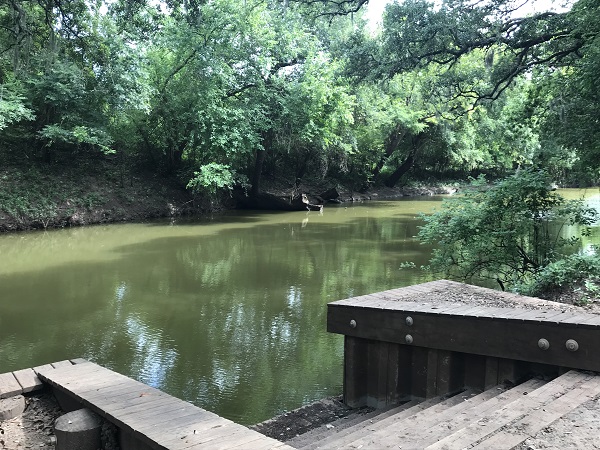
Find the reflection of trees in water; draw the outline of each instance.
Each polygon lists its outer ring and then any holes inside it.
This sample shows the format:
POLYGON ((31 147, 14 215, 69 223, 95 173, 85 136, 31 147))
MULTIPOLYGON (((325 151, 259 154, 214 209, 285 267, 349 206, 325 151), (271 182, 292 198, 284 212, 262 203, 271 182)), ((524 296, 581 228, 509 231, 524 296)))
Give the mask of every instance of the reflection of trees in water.
MULTIPOLYGON (((422 250, 410 237, 416 233, 414 226, 400 219, 378 220, 356 219, 357 223, 334 224, 311 221, 303 228, 301 224, 283 224, 224 230, 214 235, 166 237, 122 246, 111 260, 57 267, 43 272, 32 283, 29 275, 10 282, 28 284, 26 292, 14 288, 35 304, 24 307, 42 312, 44 318, 36 316, 27 335, 32 342, 30 354, 22 350, 32 365, 72 357, 86 357, 219 413, 247 423, 260 420, 315 398, 335 393, 324 389, 341 384, 341 362, 343 349, 339 337, 326 334, 326 302, 346 297, 411 283, 399 279, 398 267, 406 254, 422 250)), ((24 308, 16 308, 9 320, 22 314, 24 308)), ((417 270, 413 275, 415 279, 422 276, 417 270)), ((28 348, 21 342, 16 347, 28 348)))

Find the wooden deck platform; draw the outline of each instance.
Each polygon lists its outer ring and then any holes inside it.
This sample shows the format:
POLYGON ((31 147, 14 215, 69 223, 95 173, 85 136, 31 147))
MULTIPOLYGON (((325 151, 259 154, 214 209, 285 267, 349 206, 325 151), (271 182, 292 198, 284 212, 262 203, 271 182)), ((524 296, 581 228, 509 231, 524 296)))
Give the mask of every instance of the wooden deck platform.
POLYGON ((51 365, 34 369, 38 377, 59 392, 69 396, 91 410, 115 424, 123 431, 149 448, 162 450, 199 449, 291 449, 287 445, 267 437, 259 433, 144 384, 90 362, 74 364, 69 363, 55 367, 51 365))
POLYGON ((352 407, 371 406, 379 408, 415 398, 430 398, 466 388, 486 389, 506 380, 516 382, 533 373, 555 376, 570 369, 600 370, 600 358, 596 357, 600 342, 600 315, 583 312, 581 308, 444 280, 345 299, 328 304, 327 331, 345 335, 344 368, 344 402, 352 407))
POLYGON ((522 297, 444 280, 333 302, 328 305, 328 330, 348 336, 436 349, 528 361, 565 367, 600 371, 600 358, 595 357, 600 346, 600 315, 577 311, 568 306, 527 297, 522 297))
POLYGON ((143 448, 167 450, 191 449, 249 449, 292 449, 287 445, 275 440, 156 389, 83 359, 73 359, 8 373, 0 374, 0 399, 40 390, 47 384, 55 388, 55 393, 64 395, 82 407, 86 407, 118 426, 128 436, 125 440, 133 448, 140 448, 139 441, 143 448))

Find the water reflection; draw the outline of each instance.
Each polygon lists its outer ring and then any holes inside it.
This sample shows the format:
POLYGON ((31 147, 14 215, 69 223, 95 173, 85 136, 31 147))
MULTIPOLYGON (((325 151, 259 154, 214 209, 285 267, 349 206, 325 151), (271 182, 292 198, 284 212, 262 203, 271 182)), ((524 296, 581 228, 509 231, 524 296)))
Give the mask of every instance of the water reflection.
MULTIPOLYGON (((220 221, 120 225, 0 236, 0 286, 0 372, 76 357, 85 357, 243 424, 254 423, 312 400, 341 392, 343 346, 340 336, 326 334, 326 302, 428 280, 427 274, 417 269, 399 269, 402 262, 413 261, 418 265, 426 263, 430 251, 414 239, 418 229, 417 213, 439 205, 439 199, 428 198, 408 201, 372 203, 346 208, 326 208, 323 214, 305 213, 225 215, 220 221)), ((589 242, 598 242, 598 233, 589 242)))

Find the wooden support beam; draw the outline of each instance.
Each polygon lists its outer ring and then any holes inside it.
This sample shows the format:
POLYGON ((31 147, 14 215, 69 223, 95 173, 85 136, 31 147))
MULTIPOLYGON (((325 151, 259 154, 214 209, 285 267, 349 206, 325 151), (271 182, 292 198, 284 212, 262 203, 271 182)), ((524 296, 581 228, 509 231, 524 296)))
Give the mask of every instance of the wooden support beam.
POLYGON ((463 314, 456 310, 442 311, 437 307, 428 311, 424 308, 419 311, 401 309, 401 302, 388 302, 391 308, 354 306, 332 303, 328 305, 328 331, 365 339, 440 350, 474 354, 507 359, 528 361, 565 367, 600 371, 600 359, 596 357, 596 349, 600 347, 600 321, 596 324, 595 316, 583 323, 561 322, 555 315, 529 314, 526 319, 516 311, 511 311, 500 317, 491 312, 488 316, 484 306, 463 314), (547 349, 540 348, 539 339, 545 339, 550 344, 547 349), (406 323, 408 316, 412 321, 411 326, 406 323))

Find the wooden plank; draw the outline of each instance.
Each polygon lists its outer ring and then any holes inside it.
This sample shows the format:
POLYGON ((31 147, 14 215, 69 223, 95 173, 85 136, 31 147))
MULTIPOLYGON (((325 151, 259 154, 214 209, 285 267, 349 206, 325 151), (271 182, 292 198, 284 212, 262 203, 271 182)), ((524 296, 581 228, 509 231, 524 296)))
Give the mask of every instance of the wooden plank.
POLYGON ((561 320, 561 323, 570 324, 575 324, 579 326, 586 326, 585 322, 592 319, 589 313, 569 313, 566 317, 561 320))
POLYGON ((509 383, 516 384, 519 379, 519 374, 517 368, 517 362, 513 360, 502 358, 498 358, 498 370, 497 379, 498 383, 509 383))
POLYGON ((23 393, 26 393, 41 389, 43 388, 43 384, 32 369, 24 369, 17 371, 13 372, 13 374, 20 385, 23 393))
POLYGON ((228 447, 229 449, 238 450, 265 450, 288 449, 292 449, 294 448, 282 442, 274 444, 272 440, 268 439, 264 439, 264 437, 260 439, 252 442, 245 442, 238 445, 233 445, 228 447))
POLYGON ((428 349, 417 347, 412 347, 411 376, 411 395, 418 398, 426 398, 428 382, 427 378, 428 360, 428 349))
MULTIPOLYGON (((503 391, 501 387, 497 387, 481 394, 481 401, 468 400, 466 405, 458 405, 449 411, 443 411, 439 414, 425 416, 417 427, 407 430, 401 438, 396 438, 392 433, 380 443, 384 445, 395 444, 402 448, 425 448, 459 429, 485 418, 488 413, 511 403, 516 399, 521 398, 524 392, 534 389, 542 383, 538 380, 533 380, 508 391, 503 391)), ((493 448, 507 448, 505 447, 489 447, 493 448)))
POLYGON ((438 388, 437 384, 438 364, 438 351, 435 349, 428 349, 427 352, 426 382, 426 391, 425 398, 431 398, 437 396, 438 388))
MULTIPOLYGON (((191 405, 183 406, 170 400, 166 400, 161 402, 156 402, 148 405, 146 409, 134 409, 105 412, 107 419, 116 424, 121 428, 128 431, 132 435, 137 436, 142 440, 147 439, 146 430, 152 430, 156 429, 156 423, 165 422, 171 417, 175 415, 180 419, 174 428, 191 424, 201 420, 204 421, 208 418, 197 413, 196 407, 190 408, 191 405)), ((174 433, 175 429, 170 429, 168 433, 174 433)), ((219 419, 223 419, 218 416, 214 415, 219 419)), ((161 426, 160 430, 166 429, 161 426)), ((211 414, 207 411, 204 412, 211 414)))
MULTIPOLYGON (((371 427, 372 433, 366 437, 366 433, 354 434, 354 439, 350 442, 346 439, 339 443, 348 444, 344 448, 368 448, 399 448, 416 449, 423 448, 425 442, 434 442, 438 439, 448 434, 449 430, 461 427, 462 423, 479 420, 483 414, 479 412, 494 409, 503 404, 508 404, 514 400, 506 396, 502 389, 492 389, 476 395, 472 392, 465 392, 439 404, 400 420, 395 420, 395 417, 378 422, 371 427)), ((529 385, 524 385, 517 387, 513 398, 522 395, 523 391, 528 390, 532 387, 539 385, 539 381, 535 380, 529 385)), ((327 448, 343 448, 340 444, 327 448)))
POLYGON ((343 439, 344 446, 340 445, 332 446, 332 448, 362 448, 369 449, 392 448, 403 448, 414 449, 421 448, 413 444, 414 436, 419 434, 422 430, 430 427, 449 417, 454 417, 464 410, 486 401, 500 393, 494 390, 475 395, 473 392, 468 391, 453 397, 407 417, 398 420, 393 416, 379 421, 368 427, 369 433, 364 432, 350 436, 353 440, 343 439))
POLYGON ((9 373, 0 374, 0 399, 8 398, 22 393, 23 389, 15 377, 14 374, 9 372, 9 373))
MULTIPOLYGON (((183 435, 179 434, 160 437, 161 444, 166 446, 170 450, 181 450, 191 448, 210 448, 209 445, 213 445, 216 440, 221 444, 226 438, 238 440, 239 434, 244 432, 241 426, 230 423, 223 423, 215 425, 211 428, 200 433, 188 433, 183 435), (212 444, 207 443, 214 442, 212 444)), ((158 440, 155 436, 153 440, 158 440)), ((251 431, 247 429, 245 431, 251 431)))
POLYGON ((582 327, 578 324, 564 323, 553 321, 552 315, 548 321, 533 322, 513 319, 463 317, 441 314, 428 314, 421 312, 412 312, 413 326, 406 325, 406 312, 395 310, 375 310, 367 308, 360 310, 360 317, 355 328, 350 326, 350 321, 357 317, 357 311, 350 307, 336 307, 330 304, 328 308, 328 331, 366 339, 405 344, 406 335, 410 334, 414 340, 411 345, 445 350, 541 363, 551 365, 600 371, 600 359, 595 357, 595 349, 600 348, 600 327, 582 327), (573 339, 579 343, 579 351, 572 352, 566 350, 565 341, 573 339), (538 348, 538 342, 542 337, 550 341, 550 348, 545 351, 538 348))
POLYGON ((528 411, 526 414, 515 421, 511 422, 509 426, 502 428, 499 432, 477 444, 471 448, 481 450, 493 448, 513 448, 522 443, 531 436, 533 436, 552 423, 570 412, 585 402, 594 398, 600 395, 600 376, 596 376, 569 391, 555 400, 545 404, 544 407, 528 411))
POLYGON ((95 364, 91 363, 90 364, 72 365, 55 368, 49 364, 43 366, 35 367, 33 369, 43 382, 47 378, 56 378, 60 379, 62 383, 66 383, 82 381, 88 381, 93 379, 97 373, 106 371, 107 370, 95 364), (72 370, 74 366, 76 369, 72 370))
POLYGON ((464 387, 468 388, 484 390, 485 386, 486 368, 486 357, 482 355, 468 354, 464 354, 464 387))
POLYGON ((40 370, 50 370, 55 369, 49 364, 44 364, 46 365, 38 366, 34 367, 33 370, 37 375, 40 370))
POLYGON ((441 351, 437 351, 438 361, 437 361, 436 384, 436 395, 443 395, 448 393, 451 391, 452 365, 452 352, 440 350, 441 351))
POLYGON ((71 359, 70 361, 73 365, 77 364, 81 364, 88 363, 89 361, 83 358, 77 358, 75 359, 71 359))
POLYGON ((514 314, 511 318, 515 320, 531 321, 536 322, 559 322, 561 321, 556 319, 564 316, 564 311, 546 310, 537 310, 533 309, 535 310, 524 311, 519 314, 514 314))
MULTIPOLYGON (((170 437, 177 437, 195 434, 205 434, 210 433, 213 429, 234 423, 223 418, 211 413, 200 415, 196 410, 195 414, 190 410, 184 411, 170 412, 168 417, 157 417, 157 414, 153 416, 147 416, 146 419, 135 417, 135 420, 129 420, 128 425, 134 429, 135 434, 143 435, 149 438, 153 438, 157 429, 161 434, 162 430, 169 430, 170 437)), ((156 413, 161 414, 160 409, 156 413)), ((162 442, 163 446, 167 442, 162 442)))
POLYGON ((367 349, 368 354, 367 359, 367 406, 379 408, 385 406, 385 391, 387 387, 387 373, 388 351, 387 343, 374 341, 369 341, 367 349))
POLYGON ((343 391, 344 403, 351 407, 357 407, 366 406, 367 398, 367 390, 366 386, 368 379, 368 341, 363 339, 346 336, 344 347, 344 376, 343 391))
POLYGON ((401 395, 399 391, 399 375, 401 371, 399 366, 400 362, 400 345, 391 343, 388 346, 388 358, 386 370, 385 402, 385 405, 390 405, 399 403, 401 400, 401 395))
POLYGON ((65 367, 69 367, 72 365, 71 361, 67 360, 62 360, 64 361, 60 361, 52 363, 51 362, 51 366, 56 369, 57 368, 65 367))
POLYGON ((498 375, 499 363, 498 358, 494 357, 486 357, 485 365, 485 369, 484 390, 487 390, 500 383, 501 381, 498 380, 498 375))
POLYGON ((554 398, 560 396, 589 377, 575 371, 571 371, 566 374, 548 383, 525 396, 521 396, 517 400, 488 412, 485 420, 471 423, 450 435, 427 447, 430 450, 441 450, 449 448, 464 448, 482 439, 530 411, 540 407, 554 398))
MULTIPOLYGON (((196 439, 178 439, 177 434, 195 428, 202 431, 202 442, 212 442, 216 448, 226 448, 230 444, 240 445, 246 443, 264 442, 264 448, 279 447, 278 442, 188 403, 141 383, 92 363, 88 363, 41 369, 39 375, 59 390, 77 399, 93 411, 101 415, 154 449, 178 449, 191 448, 197 444, 196 439), (219 432, 215 431, 215 427, 219 427, 219 432)), ((202 448, 213 448, 209 446, 202 448)))
POLYGON ((89 399, 113 397, 119 397, 123 394, 130 394, 140 395, 144 392, 140 386, 130 379, 122 380, 112 380, 109 378, 102 378, 104 384, 100 385, 87 386, 84 384, 78 385, 77 388, 70 384, 73 392, 80 396, 84 396, 89 399))
POLYGON ((103 409, 109 413, 124 415, 129 409, 136 408, 140 410, 151 407, 153 403, 162 402, 173 397, 171 397, 159 391, 156 393, 143 390, 139 387, 125 391, 107 392, 99 395, 81 394, 79 396, 103 409))
POLYGON ((175 440, 179 438, 193 433, 204 434, 211 430, 214 427, 220 427, 232 422, 218 416, 199 415, 190 411, 178 413, 171 412, 167 413, 171 417, 176 413, 176 419, 174 420, 169 417, 159 417, 163 413, 161 409, 156 409, 154 415, 148 415, 144 418, 134 416, 124 419, 119 417, 119 420, 126 424, 123 428, 127 430, 134 436, 142 441, 158 442, 161 446, 171 449, 170 440, 175 440))

